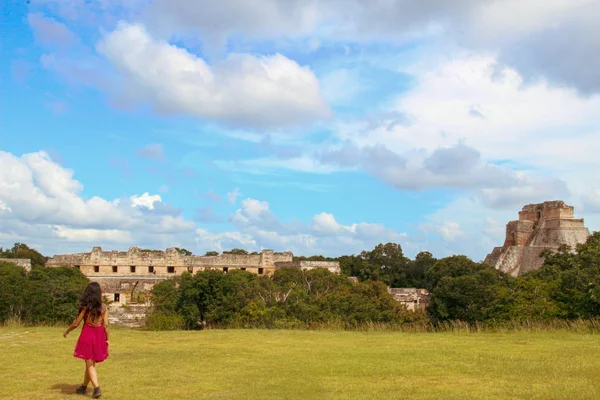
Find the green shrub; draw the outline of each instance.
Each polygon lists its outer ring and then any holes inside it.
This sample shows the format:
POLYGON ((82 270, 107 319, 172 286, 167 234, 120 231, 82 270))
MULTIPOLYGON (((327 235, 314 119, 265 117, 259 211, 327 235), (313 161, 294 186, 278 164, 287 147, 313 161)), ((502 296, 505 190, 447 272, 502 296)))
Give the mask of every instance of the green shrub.
POLYGON ((158 312, 153 312, 148 315, 146 319, 146 329, 154 331, 161 331, 180 330, 184 328, 184 320, 182 316, 176 315, 169 315, 158 312))

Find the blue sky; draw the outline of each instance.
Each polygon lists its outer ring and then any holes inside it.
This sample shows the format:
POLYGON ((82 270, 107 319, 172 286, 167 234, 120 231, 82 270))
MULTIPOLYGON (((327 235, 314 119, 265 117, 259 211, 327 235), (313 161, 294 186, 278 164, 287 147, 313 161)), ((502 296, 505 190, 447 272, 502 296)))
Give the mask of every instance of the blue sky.
POLYGON ((185 247, 198 254, 237 247, 335 256, 356 253, 382 242, 399 242, 410 257, 425 249, 439 257, 464 253, 478 260, 503 241, 504 225, 526 203, 562 199, 574 206, 591 230, 599 229, 600 185, 596 174, 600 144, 600 76, 600 29, 594 21, 600 14, 596 1, 467 1, 458 5, 435 0, 368 3, 361 0, 300 2, 269 0, 253 6, 240 0, 218 2, 175 0, 103 1, 11 0, 3 9, 2 56, 0 90, 0 247, 23 241, 48 254, 89 250, 94 244, 117 250, 135 246, 159 248, 185 247), (575 44, 562 37, 577 37, 575 44))

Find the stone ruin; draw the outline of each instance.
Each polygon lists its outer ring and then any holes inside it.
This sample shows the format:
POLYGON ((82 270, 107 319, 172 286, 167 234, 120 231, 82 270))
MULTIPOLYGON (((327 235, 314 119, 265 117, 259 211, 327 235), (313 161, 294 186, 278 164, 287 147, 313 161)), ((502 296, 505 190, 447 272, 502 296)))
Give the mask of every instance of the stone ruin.
POLYGON ((147 250, 131 247, 128 252, 112 251, 104 251, 99 247, 94 247, 91 252, 59 255, 55 255, 47 261, 46 266, 51 267, 67 266, 77 268, 92 281, 100 284, 104 295, 111 303, 113 323, 129 326, 143 325, 144 307, 148 305, 149 294, 155 284, 185 272, 193 273, 206 270, 217 270, 225 273, 238 269, 261 275, 272 275, 278 268, 288 267, 299 268, 303 270, 326 269, 333 273, 340 273, 339 262, 321 261, 294 261, 292 252, 277 253, 272 250, 264 250, 259 254, 242 255, 234 254, 225 254, 214 256, 183 255, 174 248, 169 248, 165 251, 147 250), (122 311, 116 308, 120 306, 126 306, 122 311))
POLYGON ((563 201, 548 201, 543 203, 526 205, 519 213, 519 220, 511 221, 506 225, 506 237, 503 247, 497 247, 485 258, 484 262, 513 276, 517 276, 539 268, 543 265, 544 260, 539 254, 545 249, 557 249, 562 245, 568 245, 573 249, 579 244, 584 243, 590 235, 589 231, 584 225, 584 219, 574 219, 574 207, 566 205, 563 201))
POLYGON ((14 264, 25 269, 27 272, 31 271, 31 260, 29 259, 22 259, 4 258, 0 258, 0 262, 5 262, 14 264))
POLYGON ((426 289, 418 288, 388 288, 388 292, 392 295, 395 300, 402 304, 406 306, 408 310, 414 311, 418 309, 425 310, 430 302, 430 293, 426 289))

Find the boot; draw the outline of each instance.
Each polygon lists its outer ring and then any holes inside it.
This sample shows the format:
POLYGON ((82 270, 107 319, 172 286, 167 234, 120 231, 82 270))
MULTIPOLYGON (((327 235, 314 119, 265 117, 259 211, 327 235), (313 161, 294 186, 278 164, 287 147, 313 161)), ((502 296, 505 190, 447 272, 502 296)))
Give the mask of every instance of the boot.
POLYGON ((98 398, 102 395, 100 387, 95 387, 92 396, 90 397, 94 398, 98 398))
POLYGON ((87 390, 87 387, 86 387, 82 385, 80 385, 80 386, 76 388, 76 393, 79 394, 85 394, 87 390))

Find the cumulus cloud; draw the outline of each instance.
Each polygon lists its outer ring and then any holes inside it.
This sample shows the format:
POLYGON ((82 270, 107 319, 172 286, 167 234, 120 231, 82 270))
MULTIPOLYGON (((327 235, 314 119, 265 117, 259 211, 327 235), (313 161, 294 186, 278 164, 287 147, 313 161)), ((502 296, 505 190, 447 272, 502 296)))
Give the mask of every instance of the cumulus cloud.
POLYGON ((296 220, 284 222, 271 212, 268 202, 248 198, 242 201, 239 209, 232 215, 231 220, 238 231, 246 237, 250 237, 262 246, 278 249, 287 249, 302 254, 320 254, 335 255, 355 253, 373 247, 380 242, 404 242, 408 236, 404 233, 399 233, 380 224, 368 223, 353 223, 349 225, 340 224, 331 213, 322 212, 312 217, 311 222, 306 224, 296 220))
POLYGON ((518 69, 524 77, 534 79, 542 77, 555 84, 573 86, 583 93, 597 93, 600 88, 600 77, 596 72, 600 64, 600 54, 597 50, 600 27, 597 21, 600 16, 600 4, 593 0, 563 0, 527 1, 469 0, 458 2, 439 0, 410 1, 406 0, 376 1, 354 0, 323 0, 306 2, 282 0, 266 0, 254 5, 241 0, 224 2, 173 0, 157 0, 152 3, 146 14, 146 19, 151 27, 165 36, 198 35, 210 43, 223 44, 228 36, 239 34, 256 39, 284 37, 308 37, 319 34, 333 40, 357 42, 378 40, 400 42, 416 35, 438 35, 451 38, 462 46, 485 52, 498 52, 500 61, 518 69))
POLYGON ((261 57, 246 54, 232 54, 225 60, 211 66, 202 59, 168 42, 154 39, 142 25, 122 23, 113 31, 105 35, 96 46, 98 51, 110 61, 122 79, 121 99, 129 103, 148 104, 157 112, 163 114, 190 115, 219 121, 231 125, 239 125, 257 128, 282 127, 314 122, 328 117, 330 112, 321 95, 318 81, 309 68, 302 66, 280 54, 261 57))
POLYGON ((130 199, 133 207, 144 207, 150 210, 154 209, 154 204, 162 201, 161 196, 159 195, 150 195, 146 192, 139 196, 131 196, 130 199))
POLYGON ((444 221, 441 223, 423 223, 420 228, 427 232, 434 232, 438 234, 446 241, 451 242, 459 239, 465 235, 459 223, 451 221, 444 221))
POLYGON ((480 196, 486 204, 493 208, 499 209, 503 208, 508 209, 514 209, 523 205, 531 203, 538 203, 550 200, 568 198, 572 195, 565 182, 557 179, 546 179, 536 180, 523 178, 520 185, 515 185, 502 188, 487 188, 480 191, 480 196))
POLYGON ((44 242, 48 246, 55 242, 96 244, 100 242, 128 244, 133 242, 151 244, 156 243, 168 236, 172 238, 192 232, 196 229, 195 223, 185 220, 180 214, 180 210, 170 205, 163 203, 160 196, 147 193, 113 200, 106 200, 97 196, 86 198, 82 195, 83 185, 73 177, 74 172, 56 164, 46 152, 24 154, 20 158, 8 152, 0 152, 0 222, 7 241, 11 238, 16 239, 27 239, 28 243, 44 242))
POLYGON ((406 189, 438 187, 489 189, 479 194, 492 206, 509 206, 525 200, 537 200, 548 195, 552 198, 585 192, 597 166, 597 155, 600 150, 597 127, 600 123, 600 95, 582 99, 570 89, 549 87, 545 82, 524 86, 522 77, 513 69, 496 70, 496 57, 464 53, 460 56, 427 67, 417 64, 406 69, 415 75, 418 83, 414 88, 398 96, 390 107, 392 112, 401 112, 410 116, 411 123, 390 125, 391 117, 383 118, 377 123, 367 121, 338 124, 336 132, 343 144, 320 150, 314 156, 322 162, 344 168, 355 165, 396 187, 406 189), (369 156, 379 147, 376 158, 369 156), (474 110, 484 117, 473 117, 474 110))
MULTIPOLYGON (((20 157, 0 151, 0 225, 3 231, 0 235, 0 246, 7 246, 16 241, 26 242, 49 254, 67 251, 85 251, 95 244, 121 248, 133 245, 145 247, 162 248, 175 246, 188 248, 194 251, 219 250, 241 247, 250 250, 272 248, 279 251, 291 250, 299 254, 324 254, 333 256, 348 253, 356 253, 382 242, 393 241, 398 242, 406 240, 406 235, 380 224, 361 222, 346 225, 339 223, 331 213, 318 213, 307 224, 297 220, 281 221, 271 210, 268 202, 250 198, 244 199, 229 219, 235 230, 222 232, 212 232, 197 227, 195 223, 184 218, 180 209, 163 202, 161 196, 147 192, 110 201, 97 197, 86 199, 82 194, 83 185, 73 177, 74 172, 57 164, 44 152, 26 154, 20 157)), ((195 220, 203 222, 226 222, 210 206, 197 210, 195 220)))
POLYGON ((399 189, 420 190, 430 188, 472 188, 504 186, 518 183, 518 177, 511 171, 483 161, 478 151, 462 143, 449 147, 437 148, 430 153, 415 150, 401 155, 391 150, 387 146, 380 144, 359 148, 355 143, 347 141, 338 149, 322 151, 315 154, 322 164, 337 164, 344 167, 358 165, 375 177, 399 189))

